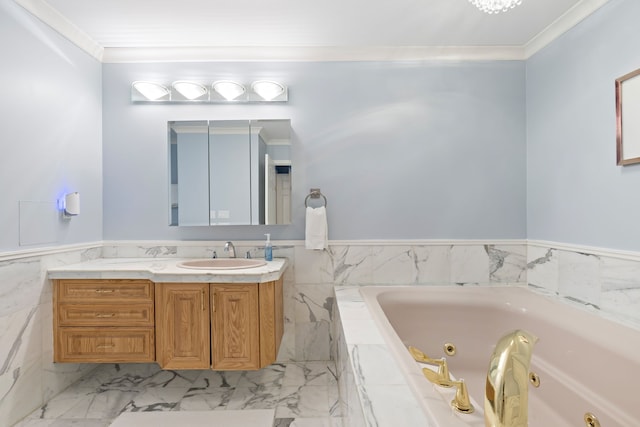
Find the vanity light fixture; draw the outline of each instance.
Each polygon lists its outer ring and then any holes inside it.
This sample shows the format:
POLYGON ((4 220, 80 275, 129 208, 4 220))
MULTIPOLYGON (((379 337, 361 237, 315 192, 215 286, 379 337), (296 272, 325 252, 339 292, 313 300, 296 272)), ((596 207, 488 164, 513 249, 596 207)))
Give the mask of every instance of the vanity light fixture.
POLYGON ((132 88, 149 101, 157 101, 162 99, 160 98, 168 97, 170 90, 165 86, 161 84, 153 82, 145 81, 134 81, 132 84, 132 88))
POLYGON ((208 89, 203 85, 199 83, 190 81, 180 80, 172 83, 172 88, 185 98, 188 100, 197 100, 207 94, 208 94, 208 89))
POLYGON ((232 80, 212 80, 214 83, 185 80, 176 80, 172 83, 137 80, 131 84, 131 102, 138 103, 173 104, 206 103, 280 103, 288 101, 288 90, 286 85, 272 80, 255 80, 250 84, 232 80))
POLYGON ((253 82, 251 86, 252 91, 259 95, 263 100, 270 101, 281 95, 285 92, 285 87, 281 84, 274 81, 264 80, 259 80, 253 82))
POLYGON ((246 88, 241 84, 234 81, 228 80, 222 80, 212 83, 212 89, 227 100, 230 101, 234 100, 246 92, 246 88))
POLYGON ((522 0, 470 0, 468 1, 482 11, 489 14, 495 14, 501 12, 506 12, 511 9, 522 3, 522 0))

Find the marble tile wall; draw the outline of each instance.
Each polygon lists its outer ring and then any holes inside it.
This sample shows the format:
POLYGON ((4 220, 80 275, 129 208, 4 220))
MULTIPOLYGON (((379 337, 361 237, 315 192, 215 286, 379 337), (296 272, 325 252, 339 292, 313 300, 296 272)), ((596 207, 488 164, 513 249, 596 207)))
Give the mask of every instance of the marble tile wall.
MULTIPOLYGON (((333 244, 325 251, 306 250, 302 242, 275 243, 274 257, 289 257, 291 267, 285 272, 284 289, 285 329, 278 360, 283 361, 331 360, 334 286, 391 285, 440 285, 453 284, 496 285, 526 285, 526 245, 522 242, 503 244, 389 244, 371 244, 355 242, 351 244, 333 244)), ((214 251, 220 256, 226 256, 223 251, 224 242, 172 242, 168 244, 157 244, 141 242, 107 242, 103 249, 104 257, 211 257, 214 251)), ((252 257, 263 257, 259 244, 236 242, 236 253, 240 256, 250 251, 252 257)))
POLYGON ((586 305, 598 314, 640 328, 640 258, 638 254, 623 253, 585 248, 574 248, 537 243, 529 245, 527 257, 527 278, 529 285, 544 289, 552 293, 566 298, 578 304, 586 305))
MULTIPOLYGON (((278 361, 299 361, 326 360, 335 357, 338 348, 332 328, 334 320, 334 286, 391 285, 497 285, 536 286, 591 306, 601 314, 640 324, 640 254, 622 256, 612 251, 592 251, 543 243, 529 244, 525 241, 485 243, 463 242, 383 242, 355 242, 332 244, 327 251, 311 251, 304 249, 303 242, 275 242, 274 256, 290 258, 291 266, 285 274, 285 332, 278 361)), ((84 374, 92 365, 52 365, 51 289, 46 277, 46 268, 101 257, 210 257, 214 251, 224 257, 223 242, 177 242, 106 242, 87 249, 58 248, 40 255, 0 256, 0 425, 8 425, 24 416, 84 374)), ((254 258, 262 256, 260 242, 236 242, 237 256, 243 256, 248 250, 254 258)))
POLYGON ((0 426, 10 426, 60 392, 95 367, 95 365, 53 364, 52 315, 52 298, 51 285, 45 276, 48 268, 99 258, 102 252, 100 244, 94 247, 75 249, 29 256, 1 257, 0 262, 0 426))

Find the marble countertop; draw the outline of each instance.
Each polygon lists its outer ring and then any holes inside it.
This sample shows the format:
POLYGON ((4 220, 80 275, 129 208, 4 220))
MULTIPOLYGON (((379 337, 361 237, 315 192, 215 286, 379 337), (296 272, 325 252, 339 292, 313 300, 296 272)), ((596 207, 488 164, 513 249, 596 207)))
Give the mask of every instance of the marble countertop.
POLYGON ((241 269, 218 269, 214 270, 190 269, 177 266, 181 262, 190 260, 186 258, 103 258, 95 260, 48 269, 48 278, 53 279, 145 279, 160 283, 162 282, 243 283, 270 282, 279 279, 288 265, 288 260, 284 258, 275 258, 264 266, 241 269))

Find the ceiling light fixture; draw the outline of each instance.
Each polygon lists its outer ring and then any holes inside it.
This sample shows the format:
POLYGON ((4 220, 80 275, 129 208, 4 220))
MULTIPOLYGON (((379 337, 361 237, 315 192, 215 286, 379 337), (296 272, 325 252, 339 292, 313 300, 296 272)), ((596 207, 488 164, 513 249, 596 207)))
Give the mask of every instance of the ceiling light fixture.
POLYGON ((285 92, 285 88, 282 84, 272 81, 264 80, 260 80, 252 83, 251 87, 252 91, 259 95, 262 98, 267 101, 270 101, 281 95, 285 92))
POLYGON ((155 101, 167 96, 170 92, 168 88, 161 84, 152 82, 144 81, 134 81, 132 84, 132 88, 138 92, 148 100, 151 101, 155 101))
POLYGON ((470 0, 468 1, 477 7, 477 8, 486 13, 491 14, 495 14, 501 12, 506 12, 511 9, 522 3, 522 0, 470 0))
POLYGON ((234 100, 246 92, 245 87, 241 84, 233 81, 227 80, 221 80, 213 83, 212 85, 212 89, 219 94, 229 101, 234 100))
POLYGON ((189 100, 195 100, 203 96, 208 93, 208 89, 203 85, 195 82, 181 80, 173 82, 172 87, 180 94, 185 98, 189 100))

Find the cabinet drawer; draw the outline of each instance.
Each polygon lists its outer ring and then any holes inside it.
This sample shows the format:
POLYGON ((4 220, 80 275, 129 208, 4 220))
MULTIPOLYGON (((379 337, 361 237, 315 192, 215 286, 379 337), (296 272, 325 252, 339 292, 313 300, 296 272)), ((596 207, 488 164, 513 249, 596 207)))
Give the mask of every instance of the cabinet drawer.
POLYGON ((153 291, 152 282, 145 280, 94 280, 57 280, 57 290, 58 302, 73 301, 85 302, 90 301, 105 301, 126 300, 127 302, 146 301, 153 301, 153 291))
POLYGON ((154 308, 152 302, 147 303, 129 304, 71 304, 65 303, 59 305, 58 312, 58 326, 153 326, 154 322, 154 308))
POLYGON ((151 362, 155 360, 153 328, 59 328, 57 338, 58 343, 55 356, 55 362, 91 362, 95 363, 108 362, 114 363, 137 362, 151 362))

